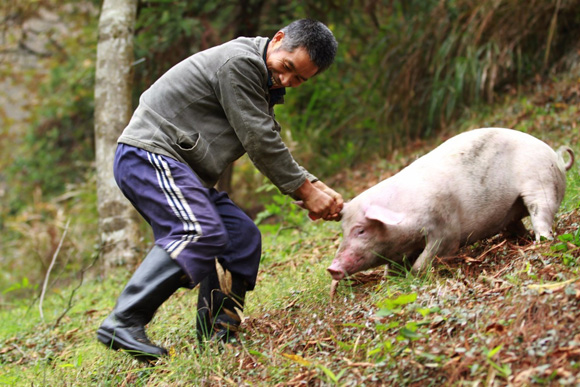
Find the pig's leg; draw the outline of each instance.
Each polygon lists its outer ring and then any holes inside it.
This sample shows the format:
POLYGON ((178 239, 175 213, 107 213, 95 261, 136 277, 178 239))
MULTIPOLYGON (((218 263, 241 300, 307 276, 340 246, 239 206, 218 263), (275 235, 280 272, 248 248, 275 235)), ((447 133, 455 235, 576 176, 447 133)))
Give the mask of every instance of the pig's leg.
POLYGON ((424 270, 428 264, 430 264, 438 249, 438 243, 427 243, 423 251, 414 263, 412 267, 412 272, 416 274, 424 270))
POLYGON ((412 273, 419 273, 426 270, 431 263, 436 254, 443 258, 451 255, 458 249, 460 244, 458 234, 456 238, 446 235, 445 237, 441 236, 438 237, 434 236, 427 236, 427 242, 425 248, 414 263, 412 269, 412 273))
POLYGON ((536 241, 540 241, 542 237, 549 239, 553 239, 552 227, 555 214, 557 211, 559 203, 556 199, 555 195, 550 195, 550 192, 542 191, 524 197, 524 203, 526 206, 530 215, 536 241))

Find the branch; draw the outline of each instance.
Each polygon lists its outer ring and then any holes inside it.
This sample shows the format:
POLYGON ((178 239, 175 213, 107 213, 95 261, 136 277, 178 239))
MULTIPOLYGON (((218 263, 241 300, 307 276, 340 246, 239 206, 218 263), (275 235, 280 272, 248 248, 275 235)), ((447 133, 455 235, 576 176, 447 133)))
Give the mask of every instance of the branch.
POLYGON ((46 292, 48 281, 50 274, 61 248, 68 229, 70 223, 70 219, 66 223, 65 229, 54 254, 51 262, 46 274, 40 298, 39 304, 39 308, 41 319, 44 320, 43 309, 42 310, 44 296, 46 292))
POLYGON ((544 57, 544 64, 543 62, 544 69, 546 69, 548 64, 551 46, 552 44, 553 37, 557 28, 557 24, 558 14, 560 7, 561 0, 558 0, 556 6, 550 25, 547 43, 546 44, 546 49, 544 57))
POLYGON ((54 325, 54 329, 55 328, 59 325, 61 320, 72 307, 72 301, 75 294, 78 289, 82 286, 84 278, 84 273, 93 266, 100 256, 102 251, 98 251, 90 265, 82 269, 80 273, 80 281, 77 287, 73 289, 69 298, 68 304, 67 307, 60 316, 59 316, 54 325))

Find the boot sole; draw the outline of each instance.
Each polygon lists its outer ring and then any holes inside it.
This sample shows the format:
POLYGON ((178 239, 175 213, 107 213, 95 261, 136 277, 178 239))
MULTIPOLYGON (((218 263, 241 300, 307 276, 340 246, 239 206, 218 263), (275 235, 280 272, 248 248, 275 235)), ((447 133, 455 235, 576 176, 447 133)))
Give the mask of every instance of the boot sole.
POLYGON ((97 329, 97 339, 109 349, 118 350, 122 350, 128 353, 132 356, 141 361, 148 362, 156 361, 162 356, 167 354, 166 350, 160 348, 160 353, 153 353, 135 349, 134 345, 132 345, 115 334, 101 328, 97 329))

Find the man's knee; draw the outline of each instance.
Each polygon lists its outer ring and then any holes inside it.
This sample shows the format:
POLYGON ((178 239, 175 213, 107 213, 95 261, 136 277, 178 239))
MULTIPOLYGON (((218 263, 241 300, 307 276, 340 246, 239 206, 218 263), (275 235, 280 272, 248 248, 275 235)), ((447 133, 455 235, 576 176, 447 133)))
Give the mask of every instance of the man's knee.
POLYGON ((229 234, 227 230, 221 222, 216 222, 212 227, 202 230, 202 234, 201 238, 204 238, 205 244, 209 244, 215 247, 215 249, 221 252, 230 244, 230 239, 229 234))

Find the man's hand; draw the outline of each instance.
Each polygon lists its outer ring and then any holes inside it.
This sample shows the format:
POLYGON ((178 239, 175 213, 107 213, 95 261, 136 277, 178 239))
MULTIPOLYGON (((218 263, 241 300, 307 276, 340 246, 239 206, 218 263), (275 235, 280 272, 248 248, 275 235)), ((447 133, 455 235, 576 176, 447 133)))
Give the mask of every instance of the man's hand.
POLYGON ((313 184, 306 180, 302 186, 298 190, 294 192, 294 195, 302 200, 303 207, 309 211, 309 216, 313 219, 317 219, 321 218, 325 220, 340 220, 340 212, 343 206, 343 201, 342 196, 326 186, 326 185, 319 181, 313 184))
POLYGON ((341 218, 341 212, 343 208, 344 201, 341 195, 332 189, 325 185, 322 181, 319 180, 313 183, 314 186, 328 195, 334 200, 334 204, 333 208, 330 213, 329 217, 323 218, 325 220, 332 220, 339 221, 341 218))

